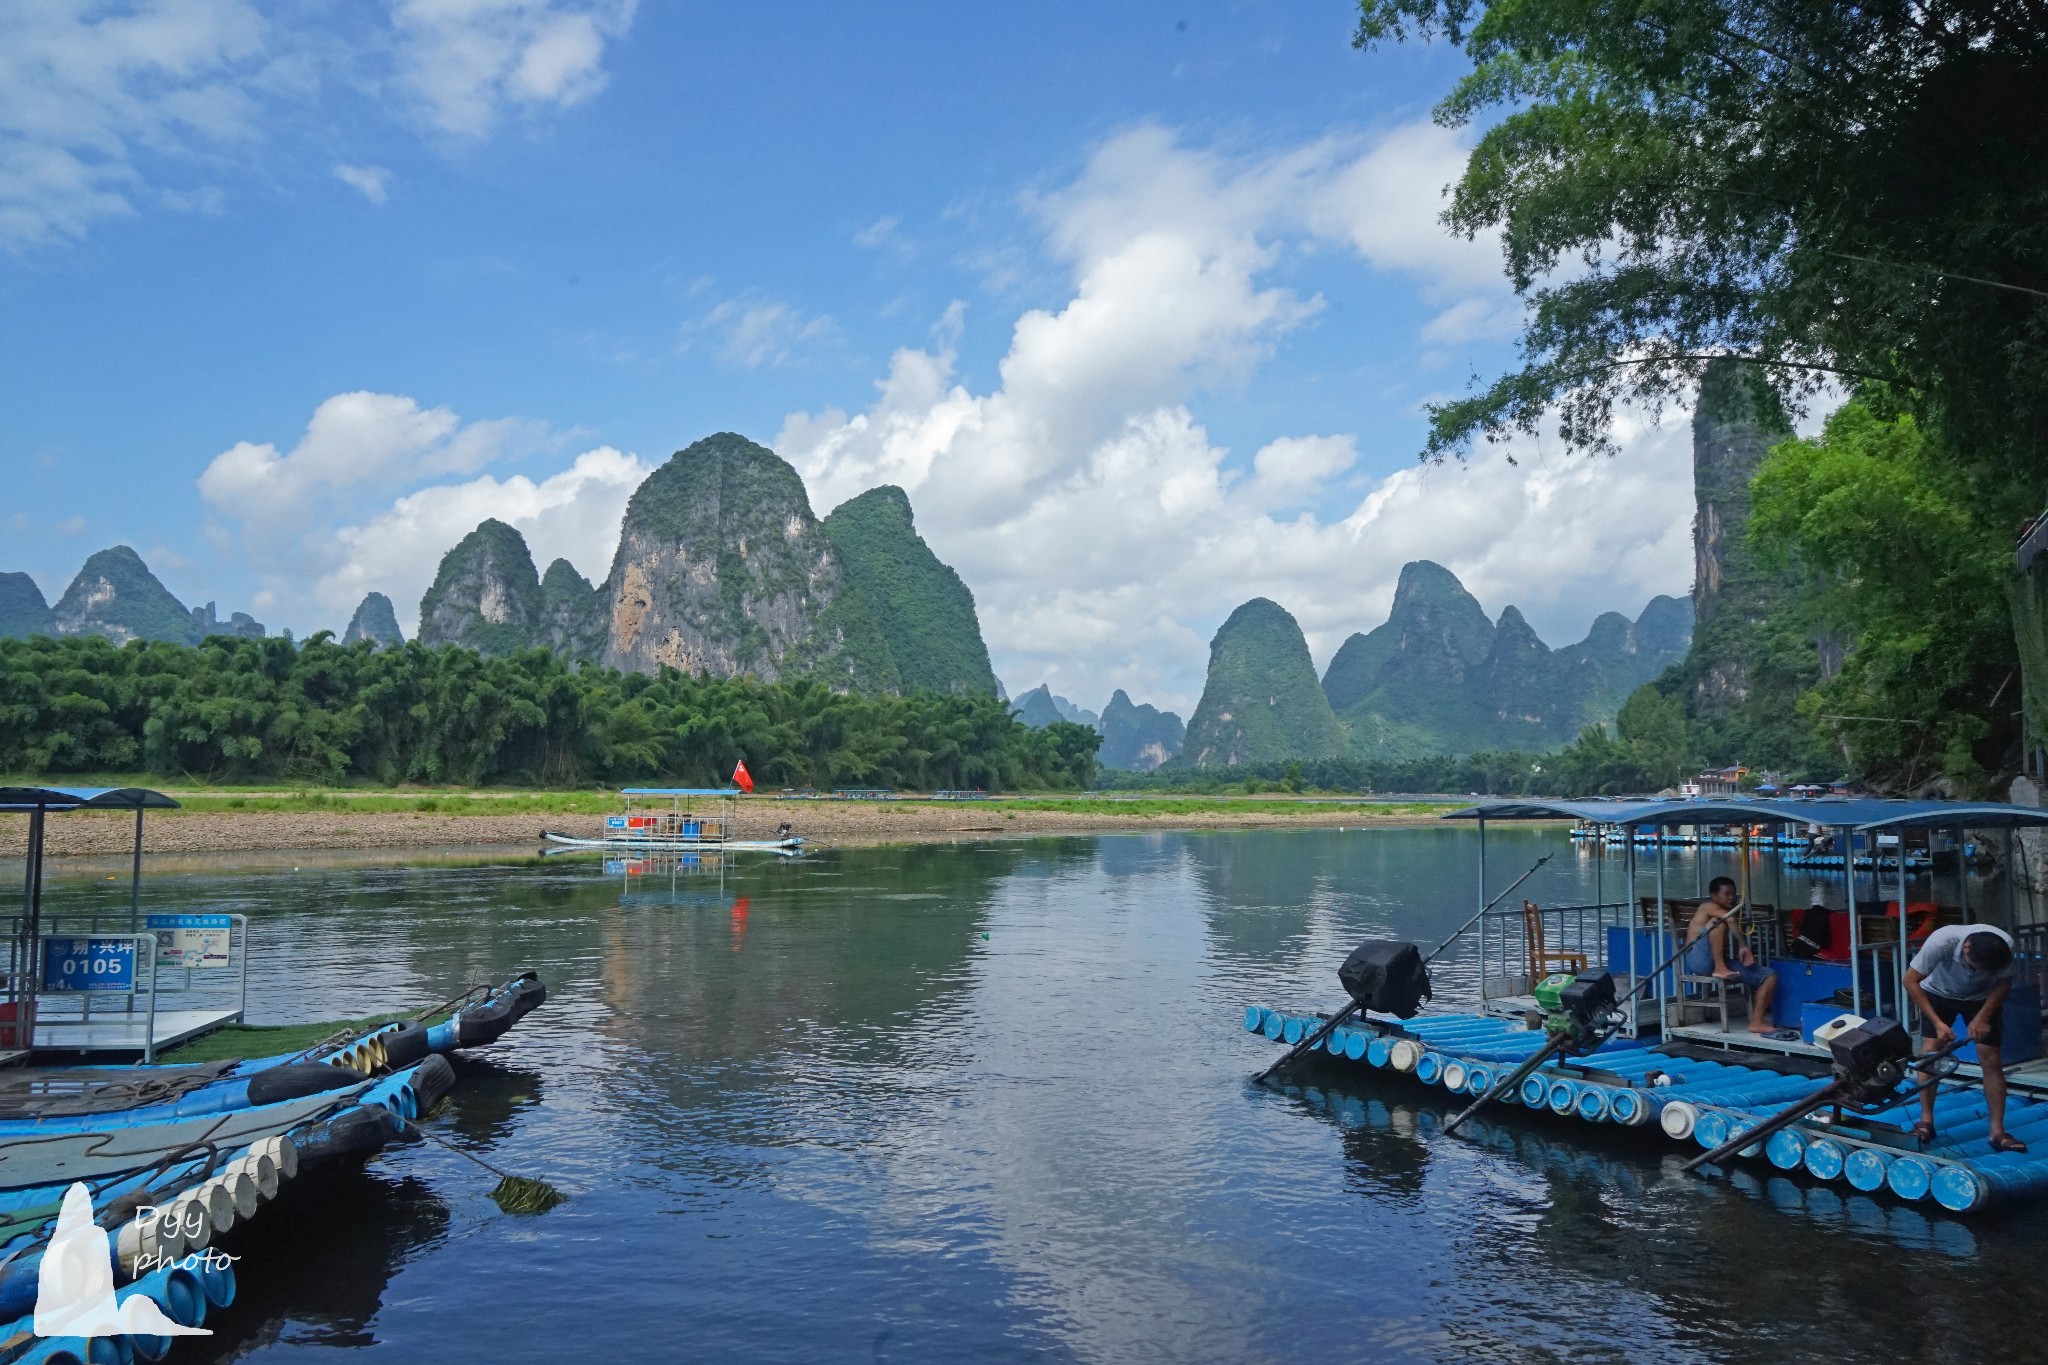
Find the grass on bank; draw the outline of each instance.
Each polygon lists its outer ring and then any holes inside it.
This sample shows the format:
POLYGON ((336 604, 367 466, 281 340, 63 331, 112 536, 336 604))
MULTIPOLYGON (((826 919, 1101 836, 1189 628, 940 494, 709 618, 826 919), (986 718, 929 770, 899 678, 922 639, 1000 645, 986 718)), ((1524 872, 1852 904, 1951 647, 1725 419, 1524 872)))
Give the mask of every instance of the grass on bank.
POLYGON ((177 1064, 251 1059, 302 1051, 346 1030, 354 1033, 411 1016, 408 1012, 395 1012, 364 1019, 267 1026, 231 1024, 160 1054, 161 1061, 177 1064))
MULTIPOLYGON (((68 786, 151 786, 179 800, 181 810, 157 812, 151 818, 176 817, 179 813, 250 814, 599 815, 619 812, 623 800, 617 791, 571 791, 518 789, 421 789, 313 788, 285 790, 274 785, 241 787, 200 786, 126 774, 54 779, 0 778, 0 784, 55 782, 68 786)), ((941 801, 911 792, 889 801, 844 803, 822 794, 805 805, 883 807, 998 808, 1003 811, 1157 818, 1231 814, 1310 815, 1354 814, 1362 818, 1410 816, 1442 811, 1442 804, 1261 795, 1124 796, 1044 792, 992 796, 986 803, 941 801)), ((779 792, 763 789, 745 801, 780 801, 779 792)), ((718 799, 706 797, 699 813, 713 810, 718 799)), ((666 802, 649 801, 649 810, 665 809, 666 802)))

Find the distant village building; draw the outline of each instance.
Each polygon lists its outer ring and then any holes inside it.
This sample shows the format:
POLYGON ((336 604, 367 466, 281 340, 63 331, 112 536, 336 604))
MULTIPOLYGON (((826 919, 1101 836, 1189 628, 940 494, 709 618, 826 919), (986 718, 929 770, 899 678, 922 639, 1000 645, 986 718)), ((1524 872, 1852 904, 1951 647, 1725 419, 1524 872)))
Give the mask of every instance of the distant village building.
POLYGON ((1741 780, 1749 771, 1740 765, 1712 770, 1700 773, 1693 785, 1701 796, 1730 796, 1738 793, 1741 788, 1741 780))

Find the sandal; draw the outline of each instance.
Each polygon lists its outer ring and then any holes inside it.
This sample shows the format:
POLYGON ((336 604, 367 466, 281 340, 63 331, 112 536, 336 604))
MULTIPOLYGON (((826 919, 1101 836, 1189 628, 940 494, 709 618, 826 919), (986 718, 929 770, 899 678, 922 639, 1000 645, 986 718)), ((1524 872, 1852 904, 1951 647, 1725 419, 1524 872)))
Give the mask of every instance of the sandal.
POLYGON ((2009 1133, 2002 1133, 1991 1139, 1991 1147, 1994 1152, 2003 1153, 2023 1153, 2028 1150, 2027 1144, 2009 1133))
POLYGON ((1932 1143, 1936 1135, 1934 1125, 1930 1122, 1924 1120, 1914 1125, 1909 1134, 1918 1141, 1923 1148, 1932 1143))

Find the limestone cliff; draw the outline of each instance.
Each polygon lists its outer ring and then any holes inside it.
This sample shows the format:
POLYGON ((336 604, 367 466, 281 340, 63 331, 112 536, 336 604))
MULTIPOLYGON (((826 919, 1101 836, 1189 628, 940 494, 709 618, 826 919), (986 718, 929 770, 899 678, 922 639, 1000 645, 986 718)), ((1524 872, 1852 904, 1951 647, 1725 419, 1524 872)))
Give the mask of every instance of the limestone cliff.
POLYGON ((404 644, 402 632, 397 621, 393 604, 387 595, 373 591, 367 594, 356 610, 341 638, 342 644, 352 644, 361 640, 371 640, 386 649, 404 644))
POLYGON ((1743 639, 1790 603, 1794 584, 1757 566, 1745 540, 1751 507, 1750 484, 1772 445, 1793 433, 1775 400, 1751 392, 1738 365, 1716 363, 1703 378, 1693 424, 1694 481, 1696 504, 1692 708, 1697 715, 1714 716, 1750 697, 1752 652, 1743 639))
POLYGON ((443 557, 435 580, 421 600, 418 640, 427 646, 461 645, 488 655, 506 655, 534 644, 542 607, 542 588, 523 535, 504 522, 488 518, 443 557))
POLYGON ((917 532, 908 498, 901 488, 884 485, 844 502, 821 522, 850 590, 863 600, 885 640, 904 690, 993 693, 997 687, 971 593, 954 569, 941 562, 917 532))
POLYGON ((1179 762, 1202 767, 1336 756, 1345 748, 1345 736, 1316 677, 1306 641, 1295 618, 1274 602, 1259 597, 1239 606, 1213 638, 1205 689, 1186 731, 1179 762))
POLYGON ((1162 712, 1150 704, 1135 705, 1123 689, 1117 689, 1102 713, 1099 728, 1103 737, 1097 760, 1106 768, 1143 771, 1156 768, 1178 756, 1184 744, 1185 728, 1179 717, 1171 712, 1162 712))
POLYGON ((679 451, 639 487, 628 504, 611 572, 601 592, 609 624, 603 662, 623 670, 652 671, 664 665, 714 676, 751 675, 764 681, 808 675, 834 686, 880 691, 898 687, 900 680, 885 639, 865 604, 848 591, 838 558, 814 514, 796 470, 771 451, 734 433, 718 433, 679 451))
POLYGON ((53 610, 53 626, 58 634, 99 634, 119 644, 138 639, 195 644, 202 636, 195 615, 167 590, 130 546, 118 545, 94 554, 86 561, 53 610))
POLYGON ((18 572, 0 573, 0 638, 17 637, 54 633, 54 619, 50 608, 40 588, 29 574, 18 572))
POLYGON ((541 581, 541 606, 534 640, 573 659, 594 662, 603 656, 606 640, 606 619, 602 594, 563 557, 552 561, 541 581))

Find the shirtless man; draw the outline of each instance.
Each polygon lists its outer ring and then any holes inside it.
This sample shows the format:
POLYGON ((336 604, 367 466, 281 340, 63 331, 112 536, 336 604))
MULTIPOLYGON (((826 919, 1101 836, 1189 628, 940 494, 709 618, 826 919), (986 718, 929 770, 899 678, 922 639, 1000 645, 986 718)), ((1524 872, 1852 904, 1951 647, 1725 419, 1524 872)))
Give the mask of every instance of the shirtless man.
POLYGON ((1775 1030, 1770 1013, 1777 983, 1775 974, 1759 963, 1754 951, 1735 923, 1736 917, 1727 913, 1738 905, 1737 883, 1723 875, 1710 882, 1707 899, 1700 904, 1688 927, 1684 970, 1691 975, 1712 975, 1725 981, 1739 981, 1750 989, 1752 1003, 1749 1030, 1754 1034, 1771 1035, 1775 1030))

